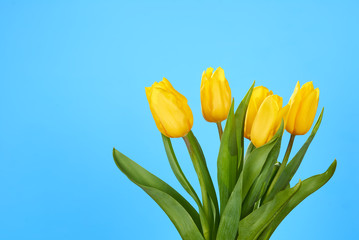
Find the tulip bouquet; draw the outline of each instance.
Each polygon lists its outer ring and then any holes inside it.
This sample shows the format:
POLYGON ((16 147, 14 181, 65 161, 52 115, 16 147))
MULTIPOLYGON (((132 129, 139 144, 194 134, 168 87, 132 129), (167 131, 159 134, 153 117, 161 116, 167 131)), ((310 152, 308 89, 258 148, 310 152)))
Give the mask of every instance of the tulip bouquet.
POLYGON ((254 82, 235 111, 230 88, 222 68, 209 68, 203 73, 200 91, 203 117, 209 122, 216 123, 220 138, 220 144, 217 163, 217 172, 219 199, 217 196, 214 184, 208 170, 205 157, 200 145, 192 131, 193 115, 185 97, 174 89, 167 79, 146 88, 146 94, 154 120, 162 136, 164 147, 172 170, 179 182, 196 204, 196 209, 181 195, 169 185, 134 162, 114 148, 113 155, 117 166, 130 180, 144 190, 162 209, 168 216, 175 226, 182 238, 186 240, 268 240, 279 224, 301 201, 324 185, 333 176, 336 166, 336 159, 324 173, 313 176, 292 186, 290 183, 318 129, 323 115, 322 111, 307 140, 296 154, 289 160, 295 136, 305 134, 310 130, 316 114, 319 98, 319 89, 314 89, 312 82, 305 83, 301 88, 298 82, 287 106, 283 107, 282 98, 262 86, 254 87, 254 82), (201 199, 186 177, 179 164, 172 146, 171 139, 182 137, 186 145, 195 170, 197 174, 201 192, 201 199), (283 160, 278 161, 282 137, 284 130, 291 134, 283 160), (246 151, 244 151, 244 137, 251 141, 246 151), (224 132, 220 123, 226 119, 224 132))

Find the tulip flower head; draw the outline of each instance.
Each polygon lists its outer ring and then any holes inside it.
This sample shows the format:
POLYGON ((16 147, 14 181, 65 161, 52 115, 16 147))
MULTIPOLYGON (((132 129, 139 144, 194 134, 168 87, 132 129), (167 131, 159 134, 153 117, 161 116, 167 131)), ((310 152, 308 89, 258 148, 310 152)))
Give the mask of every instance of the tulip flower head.
POLYGON ((170 82, 164 77, 162 82, 156 82, 150 87, 146 87, 146 94, 150 107, 151 112, 155 121, 157 127, 161 133, 168 137, 175 138, 182 137, 186 135, 191 129, 193 125, 193 115, 185 97, 174 89, 170 82))
POLYGON ((254 119, 251 131, 251 141, 257 148, 265 144, 270 141, 279 128, 282 121, 285 117, 289 109, 289 106, 282 107, 282 98, 277 95, 270 95, 265 98, 260 106, 256 115, 254 119))
POLYGON ((202 73, 202 79, 200 91, 202 111, 203 116, 207 122, 220 122, 226 119, 231 105, 231 91, 223 69, 219 67, 213 72, 214 69, 210 67, 202 73))
POLYGON ((273 95, 273 92, 268 90, 266 87, 262 86, 258 86, 253 89, 253 90, 247 110, 246 114, 244 131, 244 135, 247 139, 251 140, 251 131, 254 120, 261 105, 265 98, 271 95, 273 95))
POLYGON ((316 113, 318 105, 319 99, 319 88, 314 89, 313 83, 309 82, 305 83, 300 89, 299 81, 298 81, 291 97, 288 104, 290 107, 287 118, 286 130, 293 135, 303 135, 307 133, 311 127, 313 123, 316 113))

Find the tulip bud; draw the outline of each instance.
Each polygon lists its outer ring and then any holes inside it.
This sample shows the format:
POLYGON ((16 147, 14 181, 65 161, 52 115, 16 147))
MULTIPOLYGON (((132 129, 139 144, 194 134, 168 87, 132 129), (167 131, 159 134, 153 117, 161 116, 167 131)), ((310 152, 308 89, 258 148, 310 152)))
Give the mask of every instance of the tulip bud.
POLYGON ((245 121, 244 134, 245 138, 249 139, 250 141, 251 137, 251 131, 253 123, 254 120, 257 114, 258 110, 262 103, 265 98, 270 95, 273 95, 273 92, 268 90, 266 87, 262 86, 258 86, 253 89, 253 90, 247 110, 246 115, 245 121))
POLYGON ((205 71, 203 72, 201 85, 200 92, 201 97, 202 113, 206 121, 211 122, 220 122, 226 119, 231 105, 231 91, 227 80, 226 80, 224 71, 220 66, 213 72, 214 69, 210 67, 205 71))
POLYGON ((167 79, 163 77, 163 81, 159 82, 160 83, 155 82, 151 87, 146 87, 146 94, 150 107, 151 112, 155 121, 157 127, 161 133, 168 137, 175 138, 182 137, 186 135, 191 129, 193 125, 193 118, 192 111, 187 103, 187 99, 183 95, 176 91, 167 79))
POLYGON ((299 81, 298 81, 291 97, 288 104, 290 107, 287 118, 286 130, 293 135, 303 135, 307 133, 311 127, 313 123, 316 113, 318 105, 319 99, 319 88, 314 89, 313 83, 309 82, 305 83, 300 89, 299 81))
POLYGON ((285 117, 289 109, 288 105, 282 108, 282 98, 277 95, 271 95, 266 97, 260 106, 253 122, 251 133, 251 141, 257 148, 265 144, 270 141, 279 128, 282 121, 285 117))

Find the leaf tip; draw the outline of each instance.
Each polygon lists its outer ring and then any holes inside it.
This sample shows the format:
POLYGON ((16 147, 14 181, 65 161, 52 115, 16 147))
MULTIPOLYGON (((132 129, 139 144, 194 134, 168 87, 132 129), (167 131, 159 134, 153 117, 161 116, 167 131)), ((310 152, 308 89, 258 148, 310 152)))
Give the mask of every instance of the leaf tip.
POLYGON ((337 161, 335 158, 334 160, 330 167, 334 168, 334 172, 337 166, 337 161))

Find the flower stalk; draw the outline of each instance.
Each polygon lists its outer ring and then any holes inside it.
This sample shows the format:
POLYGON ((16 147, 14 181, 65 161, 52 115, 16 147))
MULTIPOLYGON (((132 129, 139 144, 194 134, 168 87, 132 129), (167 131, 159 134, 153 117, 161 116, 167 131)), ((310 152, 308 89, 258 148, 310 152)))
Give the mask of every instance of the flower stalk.
POLYGON ((218 129, 219 137, 221 141, 221 139, 223 134, 223 130, 221 122, 217 122, 216 124, 218 129))
POLYGON ((265 197, 267 197, 271 192, 279 178, 282 173, 287 165, 288 160, 292 149, 295 137, 296 136, 292 134, 290 137, 285 154, 283 158, 283 160, 276 174, 271 183, 270 187, 269 187, 265 197))

